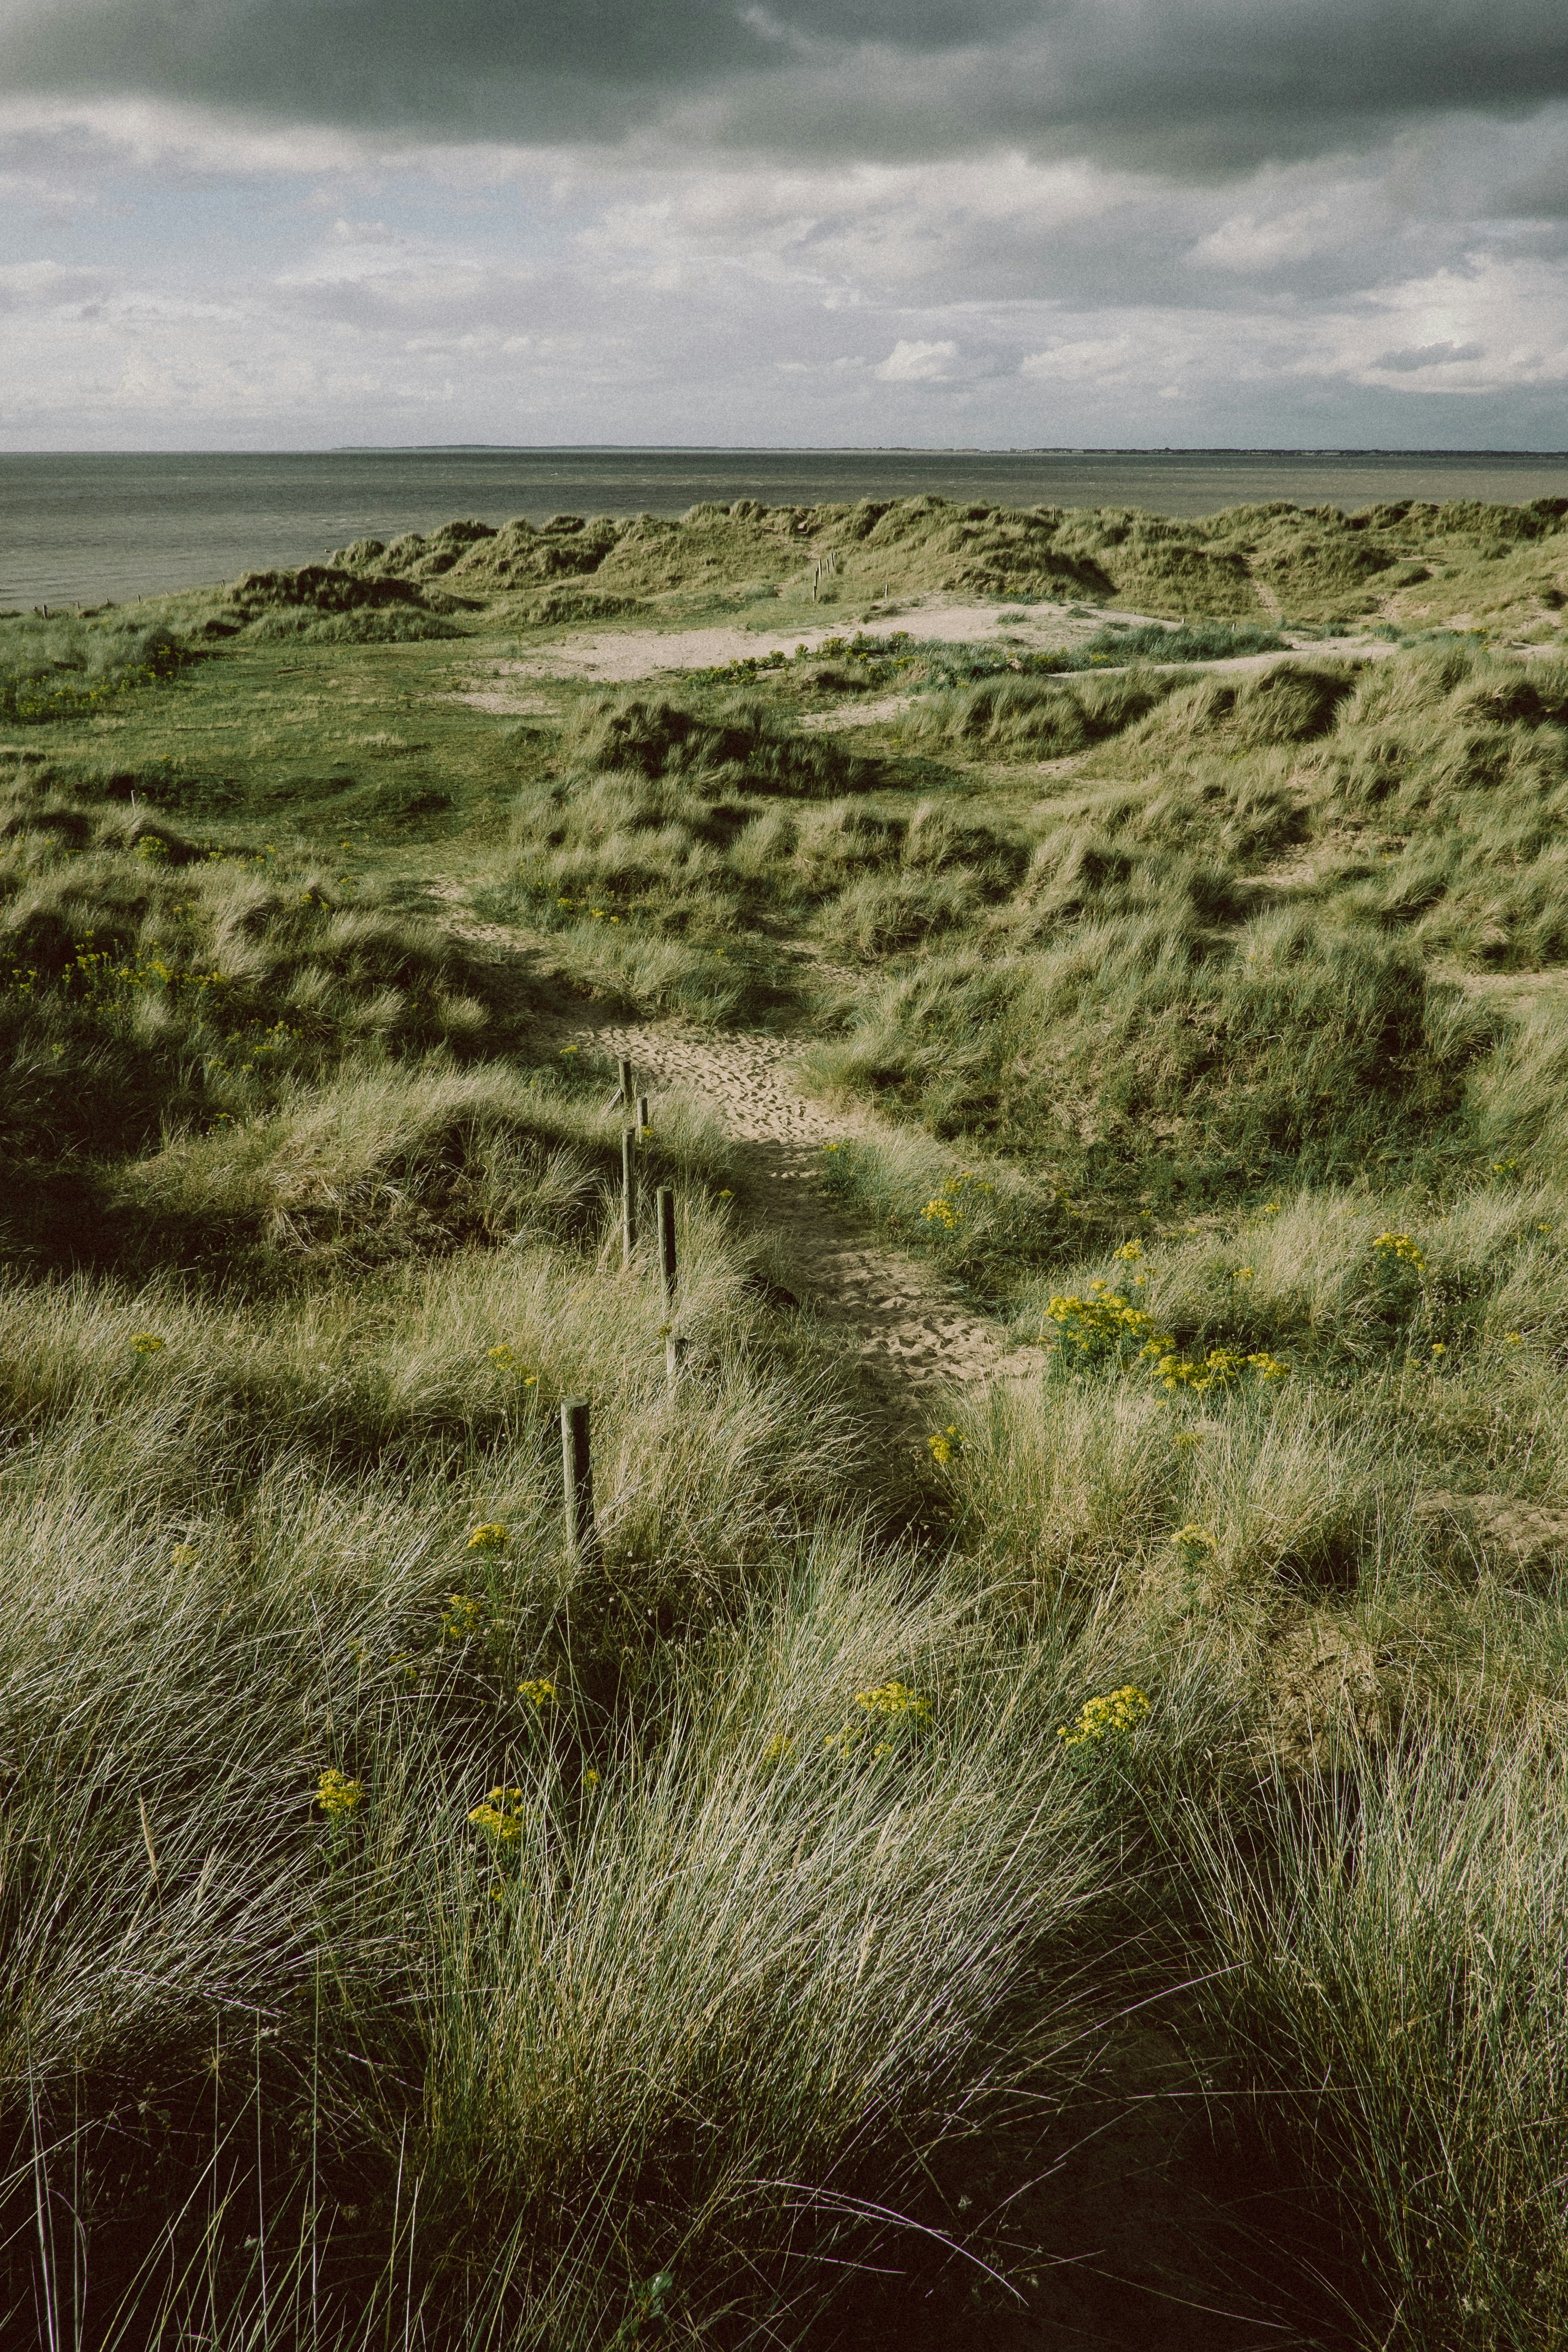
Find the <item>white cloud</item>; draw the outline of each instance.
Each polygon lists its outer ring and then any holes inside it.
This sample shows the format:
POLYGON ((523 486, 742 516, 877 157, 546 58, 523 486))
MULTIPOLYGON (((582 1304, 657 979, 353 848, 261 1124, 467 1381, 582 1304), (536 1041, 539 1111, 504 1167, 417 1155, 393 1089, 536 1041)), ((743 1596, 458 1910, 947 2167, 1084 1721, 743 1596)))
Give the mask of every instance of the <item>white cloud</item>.
POLYGON ((922 383, 948 381, 952 373, 952 364, 958 357, 958 345, 953 340, 925 341, 900 339, 888 357, 873 371, 879 381, 893 383, 922 383))

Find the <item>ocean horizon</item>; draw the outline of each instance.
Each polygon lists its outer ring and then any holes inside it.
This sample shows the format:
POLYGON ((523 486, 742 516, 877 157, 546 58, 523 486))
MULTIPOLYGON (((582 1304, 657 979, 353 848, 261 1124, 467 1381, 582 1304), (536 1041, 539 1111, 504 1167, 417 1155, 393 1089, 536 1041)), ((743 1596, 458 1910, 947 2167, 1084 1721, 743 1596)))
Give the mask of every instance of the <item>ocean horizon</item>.
POLYGON ((523 447, 482 444, 420 445, 304 452, 0 453, 0 610, 126 600, 226 581, 241 571, 318 562, 351 540, 427 530, 459 515, 498 525, 517 515, 539 523, 555 512, 678 515, 704 499, 801 505, 931 493, 957 500, 1016 505, 1124 506, 1184 517, 1270 499, 1353 509, 1398 499, 1518 500, 1568 493, 1568 452, 1334 449, 913 448, 903 446, 799 449, 631 445, 523 447))

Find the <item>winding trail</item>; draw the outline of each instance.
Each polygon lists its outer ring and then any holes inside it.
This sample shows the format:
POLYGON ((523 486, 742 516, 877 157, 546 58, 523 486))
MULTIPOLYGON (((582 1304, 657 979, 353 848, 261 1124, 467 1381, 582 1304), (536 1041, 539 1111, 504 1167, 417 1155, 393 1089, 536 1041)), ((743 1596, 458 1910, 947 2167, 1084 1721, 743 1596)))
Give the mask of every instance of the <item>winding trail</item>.
POLYGON ((942 1389, 1037 1375, 1047 1362, 1042 1349, 1012 1343, 1002 1327, 962 1302, 931 1267, 875 1236, 836 1201, 823 1181, 824 1146, 878 1131, 870 1116, 830 1110, 802 1095, 793 1071, 799 1045, 758 1032, 710 1036, 675 1024, 584 1021, 552 1023, 552 1034, 611 1057, 629 1058, 656 1122, 658 1100, 679 1092, 696 1098, 716 1116, 733 1144, 739 1191, 752 1219, 779 1241, 791 1290, 852 1348, 889 1415, 908 1422, 918 1403, 928 1426, 942 1389))
MULTIPOLYGON (((964 1303, 933 1267, 884 1242, 834 1198, 824 1181, 824 1147, 884 1130, 870 1113, 830 1108, 803 1095, 794 1071, 801 1042, 755 1031, 710 1034, 679 1022, 626 1022, 564 1008, 557 1014, 537 1016, 542 1040, 557 1052, 566 1044, 633 1064, 637 1091, 647 1093, 655 1124, 658 1101, 676 1095, 690 1096, 715 1117, 732 1144, 737 1188, 752 1221, 778 1241, 789 1290, 854 1350, 889 1423, 929 1429, 944 1389, 1037 1377, 1047 1360, 1042 1348, 1014 1342, 1001 1326, 964 1303)), ((453 933, 496 954, 525 953, 533 937, 527 930, 447 914, 453 933)), ((450 884, 436 893, 451 906, 460 890, 450 884)))

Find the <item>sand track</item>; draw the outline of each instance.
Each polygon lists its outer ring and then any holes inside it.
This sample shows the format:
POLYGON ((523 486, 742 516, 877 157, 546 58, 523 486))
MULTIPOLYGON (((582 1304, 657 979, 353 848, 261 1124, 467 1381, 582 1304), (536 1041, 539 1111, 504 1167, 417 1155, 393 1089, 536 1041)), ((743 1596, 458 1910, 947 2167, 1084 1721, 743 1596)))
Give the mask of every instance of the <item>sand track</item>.
POLYGON ((565 1019, 551 1023, 551 1040, 630 1060, 657 1129, 659 1100, 678 1092, 694 1097, 717 1117, 733 1144, 738 1187, 748 1212, 779 1244, 789 1290, 852 1346, 889 1412, 932 1427, 943 1388, 1030 1377, 1044 1369, 1045 1354, 1037 1347, 1013 1345, 1003 1328, 960 1300, 932 1268, 879 1239, 839 1206, 823 1182, 824 1146, 875 1130, 870 1118, 829 1110, 802 1095, 792 1070, 798 1045, 763 1034, 700 1035, 673 1024, 565 1019))
MULTIPOLYGON (((777 653, 788 657, 802 648, 815 653, 831 637, 857 634, 876 639, 905 629, 918 638, 958 645, 986 643, 1028 654, 1081 643, 1110 620, 1138 626, 1151 617, 1131 612, 1083 611, 1052 604, 1031 607, 1016 616, 1000 613, 995 603, 939 603, 826 628, 815 625, 766 634, 729 625, 669 630, 649 627, 574 633, 570 639, 541 646, 524 656, 491 661, 451 698, 495 716, 542 716, 555 707, 539 687, 572 681, 601 685, 629 685, 777 653)), ((1258 671, 1282 661, 1380 656, 1394 649, 1384 639, 1355 635, 1289 644, 1284 652, 1227 656, 1200 665, 1152 663, 1154 668, 1186 667, 1231 672, 1258 671)), ((795 724, 821 730, 887 721, 908 705, 910 695, 899 694, 796 719, 795 724)), ((1089 673, 1062 673, 1064 679, 1116 674, 1106 667, 1089 673)))
MULTIPOLYGON (((840 1332, 858 1358, 890 1423, 933 1428, 944 1391, 999 1380, 1026 1380, 1043 1371, 1047 1356, 1037 1346, 1016 1344, 997 1323, 963 1302, 932 1267, 888 1244, 842 1207, 824 1182, 825 1146, 879 1131, 868 1113, 832 1109, 805 1096, 794 1073, 800 1043, 762 1033, 700 1034, 678 1022, 626 1022, 564 1009, 541 1020, 542 1041, 556 1052, 568 1045, 633 1064, 637 1090, 648 1096, 655 1128, 661 1099, 689 1095, 716 1117, 733 1146, 737 1188, 750 1217, 778 1242, 784 1282, 803 1306, 840 1332)), ((531 944, 527 931, 447 917, 453 933, 491 951, 514 954, 531 944)), ((448 884, 435 893, 450 908, 460 893, 448 884)))

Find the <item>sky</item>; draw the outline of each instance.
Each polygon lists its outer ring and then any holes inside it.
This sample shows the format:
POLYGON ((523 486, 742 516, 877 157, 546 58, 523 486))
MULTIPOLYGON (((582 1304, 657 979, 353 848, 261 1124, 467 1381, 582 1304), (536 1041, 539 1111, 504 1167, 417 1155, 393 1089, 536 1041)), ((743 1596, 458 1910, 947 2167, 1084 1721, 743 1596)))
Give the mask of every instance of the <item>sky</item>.
POLYGON ((1568 447, 1568 8, 1563 0, 0 0, 0 449, 302 449, 370 444, 1510 448, 1568 447))

